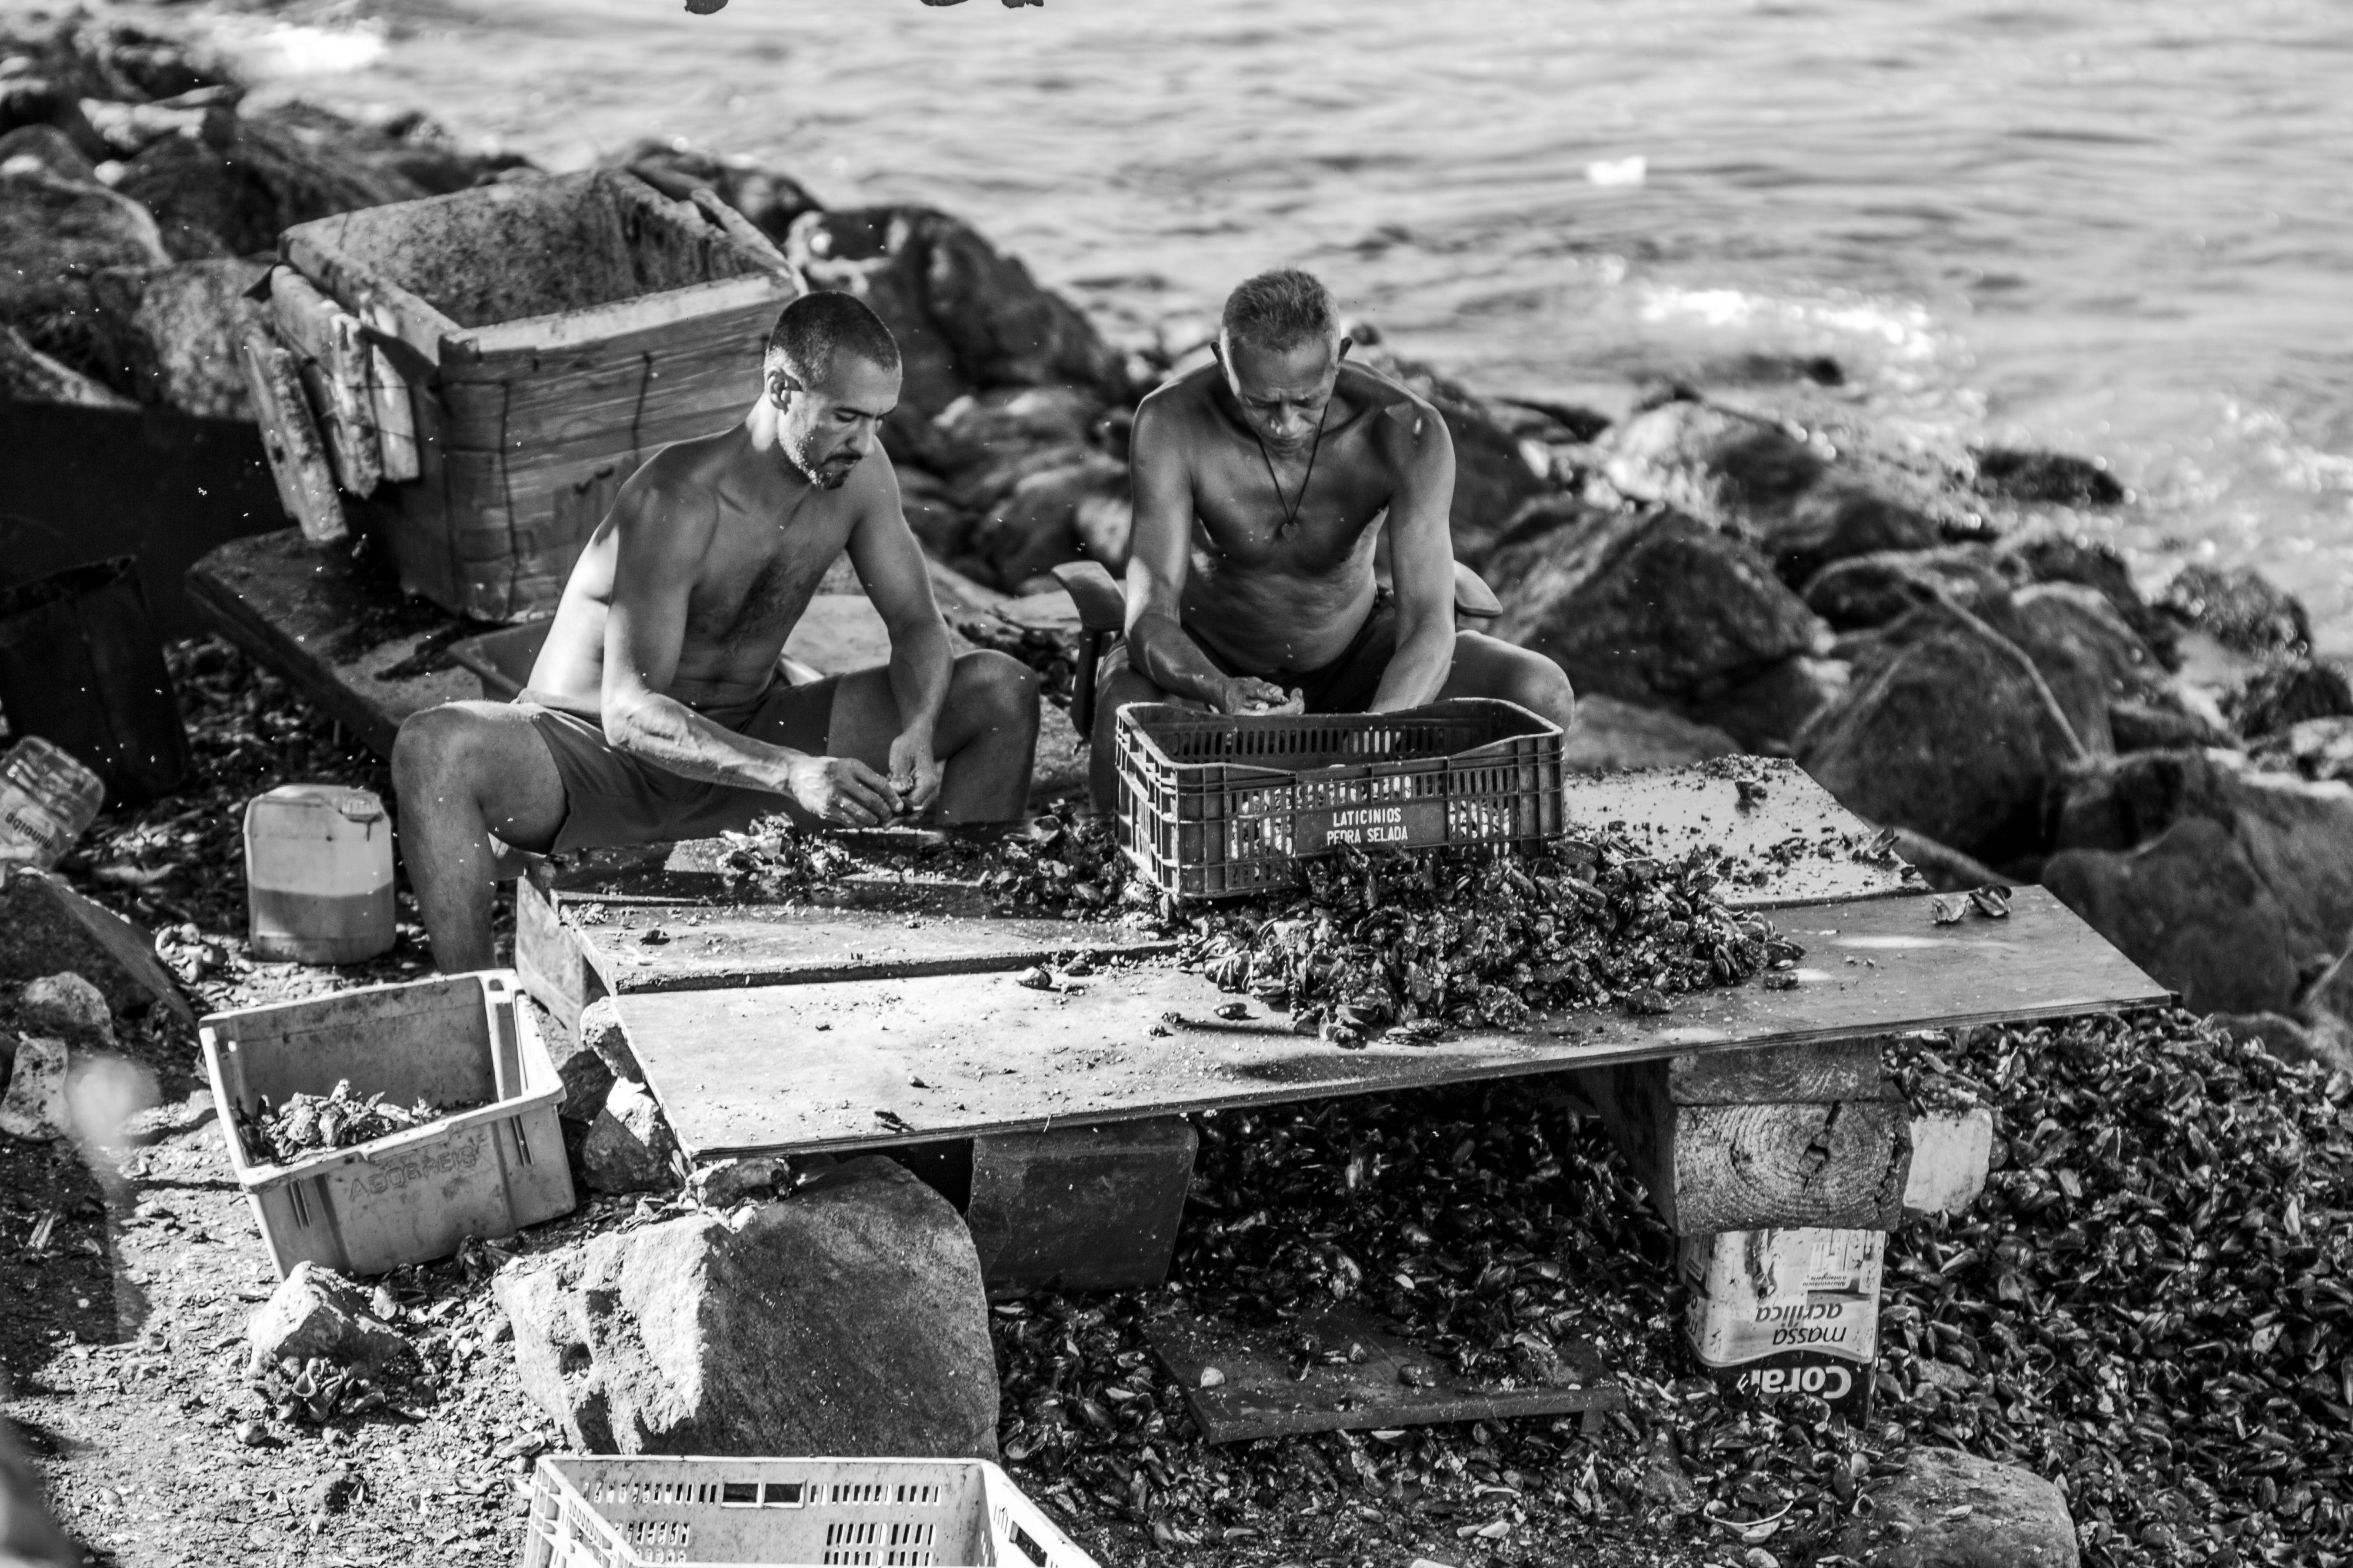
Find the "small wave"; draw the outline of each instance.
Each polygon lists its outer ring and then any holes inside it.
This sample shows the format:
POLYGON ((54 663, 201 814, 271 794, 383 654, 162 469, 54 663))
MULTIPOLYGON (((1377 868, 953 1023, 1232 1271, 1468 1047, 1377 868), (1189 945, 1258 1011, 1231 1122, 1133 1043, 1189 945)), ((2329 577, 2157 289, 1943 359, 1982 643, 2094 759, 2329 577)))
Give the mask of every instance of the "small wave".
POLYGON ((1880 343, 1892 359, 1916 363, 1936 359, 1942 343, 1933 317, 1926 307, 1911 302, 1857 299, 1816 300, 1757 294, 1729 288, 1690 289, 1647 284, 1639 310, 1641 321, 1658 325, 1680 320, 1715 330, 1784 330, 1816 333, 1826 332, 1880 343))
POLYGON ((242 18, 221 17, 218 26, 221 43, 251 75, 263 79, 347 75, 369 68, 383 60, 390 47, 386 31, 381 24, 366 20, 333 26, 280 20, 262 25, 244 22, 242 18))
POLYGON ((2269 410, 2249 406, 2234 399, 2224 402, 2223 418, 2226 430, 2243 440, 2269 464, 2282 483, 2300 490, 2316 494, 2331 491, 2353 492, 2353 456, 2327 451, 2297 440, 2287 420, 2269 410))

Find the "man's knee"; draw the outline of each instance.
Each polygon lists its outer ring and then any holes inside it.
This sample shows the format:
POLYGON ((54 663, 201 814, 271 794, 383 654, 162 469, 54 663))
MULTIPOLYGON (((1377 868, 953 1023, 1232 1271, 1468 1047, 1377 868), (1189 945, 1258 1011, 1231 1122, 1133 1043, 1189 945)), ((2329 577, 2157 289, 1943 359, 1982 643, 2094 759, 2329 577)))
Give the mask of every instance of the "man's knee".
POLYGON ((958 657, 952 676, 952 697, 958 706, 989 730, 1036 726, 1039 715, 1040 684, 1037 674, 1021 661, 997 650, 976 650, 958 657))
POLYGON ((1458 660, 1472 663, 1481 673, 1476 694, 1514 702, 1569 729, 1575 722, 1576 703, 1572 684, 1558 664, 1546 655, 1473 632, 1458 633, 1458 660))
POLYGON ((457 704, 446 704, 412 713, 400 723, 391 759, 396 786, 406 794, 406 786, 443 778, 463 766, 463 760, 472 748, 481 721, 474 715, 457 704))

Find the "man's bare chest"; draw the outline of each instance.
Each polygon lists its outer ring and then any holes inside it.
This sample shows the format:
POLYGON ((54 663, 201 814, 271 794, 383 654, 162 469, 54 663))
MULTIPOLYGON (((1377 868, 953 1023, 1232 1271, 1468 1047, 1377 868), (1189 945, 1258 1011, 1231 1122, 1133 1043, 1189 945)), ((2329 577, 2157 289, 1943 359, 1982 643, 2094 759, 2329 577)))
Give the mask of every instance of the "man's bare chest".
POLYGON ((806 512, 788 524, 733 531, 706 557, 689 604, 689 639, 721 645, 782 643, 804 612, 820 578, 845 544, 847 529, 824 517, 810 518, 806 512))
POLYGON ((1313 473, 1296 460, 1288 465, 1265 463, 1257 453, 1219 455, 1198 469, 1193 482, 1195 553, 1204 563, 1241 567, 1289 565, 1312 569, 1352 557, 1367 530, 1382 520, 1396 488, 1382 466, 1345 448, 1321 452, 1313 473))

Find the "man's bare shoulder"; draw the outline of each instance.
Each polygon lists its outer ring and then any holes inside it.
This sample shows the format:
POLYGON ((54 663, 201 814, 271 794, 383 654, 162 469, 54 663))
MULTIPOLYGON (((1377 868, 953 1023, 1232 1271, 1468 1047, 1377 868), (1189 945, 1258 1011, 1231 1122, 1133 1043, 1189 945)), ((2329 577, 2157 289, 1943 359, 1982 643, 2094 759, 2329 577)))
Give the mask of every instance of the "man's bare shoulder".
POLYGON ((1215 361, 1163 383, 1141 401, 1135 417, 1134 432, 1164 438, 1186 439, 1214 427, 1218 416, 1213 396, 1224 373, 1215 361))
POLYGON ((1451 448, 1442 417, 1433 405, 1401 384, 1362 364, 1343 363, 1337 392, 1366 413, 1362 423, 1373 446, 1401 470, 1437 460, 1438 454, 1451 448))

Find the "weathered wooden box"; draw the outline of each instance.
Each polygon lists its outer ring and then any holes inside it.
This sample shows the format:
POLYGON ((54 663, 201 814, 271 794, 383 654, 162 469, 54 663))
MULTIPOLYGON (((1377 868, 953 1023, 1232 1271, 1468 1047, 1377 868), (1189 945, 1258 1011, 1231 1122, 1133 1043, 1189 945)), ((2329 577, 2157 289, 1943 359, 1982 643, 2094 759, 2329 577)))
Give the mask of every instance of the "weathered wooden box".
POLYGON ((281 250, 297 280, 272 292, 280 340, 332 354, 338 313, 357 321, 363 378, 396 378, 414 432, 414 461, 395 461, 399 407, 319 374, 319 354, 306 354, 305 379, 327 427, 342 489, 382 500, 389 544, 405 586, 462 616, 500 622, 550 615, 575 557, 630 471, 661 445, 726 428, 757 395, 762 341, 796 285, 754 249, 626 173, 604 170, 467 191, 340 215, 288 229, 281 250), (333 410, 339 396, 364 445, 385 458, 380 477, 345 460, 333 410))

